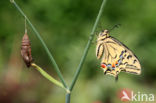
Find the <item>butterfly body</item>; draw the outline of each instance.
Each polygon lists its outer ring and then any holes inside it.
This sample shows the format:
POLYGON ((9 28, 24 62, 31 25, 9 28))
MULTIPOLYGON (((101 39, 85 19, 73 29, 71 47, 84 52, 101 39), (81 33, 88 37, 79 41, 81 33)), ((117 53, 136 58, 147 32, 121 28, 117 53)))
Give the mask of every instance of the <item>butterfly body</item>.
POLYGON ((101 68, 103 69, 104 73, 104 74, 108 74, 113 76, 117 78, 118 74, 122 71, 129 73, 135 74, 139 75, 141 72, 141 67, 139 61, 135 55, 133 54, 131 50, 130 50, 123 44, 116 39, 110 36, 109 37, 108 30, 103 30, 105 31, 100 32, 98 38, 97 38, 96 55, 97 59, 101 59, 101 68))

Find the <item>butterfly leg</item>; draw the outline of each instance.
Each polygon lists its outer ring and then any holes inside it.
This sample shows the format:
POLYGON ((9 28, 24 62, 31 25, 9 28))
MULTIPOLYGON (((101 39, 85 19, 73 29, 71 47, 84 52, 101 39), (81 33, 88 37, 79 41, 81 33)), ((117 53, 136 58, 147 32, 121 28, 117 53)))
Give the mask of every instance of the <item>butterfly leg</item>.
POLYGON ((95 44, 97 43, 97 41, 93 41, 90 43, 95 44))
POLYGON ((118 74, 115 78, 116 83, 118 80, 118 74))
POLYGON ((105 70, 104 75, 106 75, 106 71, 105 70))

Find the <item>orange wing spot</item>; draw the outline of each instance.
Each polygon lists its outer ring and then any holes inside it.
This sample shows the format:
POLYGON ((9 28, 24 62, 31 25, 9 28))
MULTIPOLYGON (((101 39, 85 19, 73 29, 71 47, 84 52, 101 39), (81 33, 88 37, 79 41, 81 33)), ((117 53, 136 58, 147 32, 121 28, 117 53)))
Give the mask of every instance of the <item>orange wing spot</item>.
POLYGON ((115 64, 118 64, 118 62, 117 60, 115 64))
POLYGON ((112 67, 115 68, 115 64, 113 62, 112 67))
POLYGON ((105 64, 101 64, 102 69, 103 68, 106 68, 106 65, 105 64))

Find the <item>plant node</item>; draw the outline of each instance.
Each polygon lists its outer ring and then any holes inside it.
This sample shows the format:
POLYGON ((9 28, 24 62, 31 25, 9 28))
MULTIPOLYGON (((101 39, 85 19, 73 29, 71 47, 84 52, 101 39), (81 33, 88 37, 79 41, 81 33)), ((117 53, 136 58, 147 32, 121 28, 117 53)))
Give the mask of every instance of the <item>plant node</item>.
POLYGON ((10 0, 11 3, 14 3, 14 0, 10 0))
POLYGON ((72 92, 68 89, 66 89, 66 92, 69 94, 72 92))

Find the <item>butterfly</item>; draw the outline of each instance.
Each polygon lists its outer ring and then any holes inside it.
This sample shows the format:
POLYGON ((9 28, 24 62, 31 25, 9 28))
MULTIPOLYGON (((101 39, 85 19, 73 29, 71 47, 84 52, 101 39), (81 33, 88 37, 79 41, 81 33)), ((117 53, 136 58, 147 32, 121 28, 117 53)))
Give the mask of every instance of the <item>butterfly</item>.
POLYGON ((103 31, 99 33, 97 40, 96 51, 96 55, 97 59, 101 59, 101 67, 106 75, 111 75, 115 77, 117 81, 118 78, 118 75, 121 71, 138 75, 142 74, 141 73, 141 67, 140 63, 138 59, 132 51, 122 43, 113 37, 109 35, 109 31, 107 30, 103 30, 103 31))

